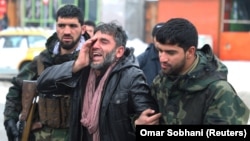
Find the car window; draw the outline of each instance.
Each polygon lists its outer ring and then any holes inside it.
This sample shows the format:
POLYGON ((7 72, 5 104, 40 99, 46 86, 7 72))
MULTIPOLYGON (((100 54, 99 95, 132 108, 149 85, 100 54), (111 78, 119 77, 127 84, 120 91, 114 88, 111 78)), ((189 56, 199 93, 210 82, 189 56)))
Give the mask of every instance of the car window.
POLYGON ((47 39, 45 38, 47 37, 41 36, 28 36, 28 39, 29 47, 42 47, 40 46, 44 47, 47 39))
POLYGON ((3 48, 19 48, 20 46, 20 44, 23 38, 22 36, 6 36, 5 35, 4 40, 3 48))

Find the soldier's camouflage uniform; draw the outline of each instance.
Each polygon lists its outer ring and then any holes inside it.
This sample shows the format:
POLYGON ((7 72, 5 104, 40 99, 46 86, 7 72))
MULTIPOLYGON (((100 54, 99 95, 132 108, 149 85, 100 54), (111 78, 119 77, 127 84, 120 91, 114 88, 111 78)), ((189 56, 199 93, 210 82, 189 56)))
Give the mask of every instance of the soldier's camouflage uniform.
MULTIPOLYGON (((68 140, 68 129, 69 125, 68 121, 70 100, 61 100, 62 98, 58 101, 57 99, 57 105, 61 105, 59 107, 60 113, 57 113, 57 111, 52 111, 56 109, 52 105, 56 105, 55 100, 59 97, 46 97, 45 95, 39 94, 39 102, 46 106, 46 103, 48 107, 47 109, 39 104, 35 115, 34 122, 40 122, 43 124, 43 128, 32 131, 31 136, 29 140, 44 141, 64 141, 68 140), (46 110, 47 114, 50 115, 51 121, 39 121, 45 116, 40 114, 40 109, 38 108, 42 108, 42 110, 46 110), (64 120, 63 126, 62 124, 62 120, 64 120), (42 99, 48 99, 43 101, 42 99), (55 117, 59 115, 61 117, 55 117)), ((38 74, 37 57, 32 62, 27 65, 21 70, 17 76, 13 78, 11 82, 14 85, 9 88, 9 91, 6 96, 6 102, 4 112, 4 121, 11 119, 13 119, 17 122, 19 119, 19 115, 22 109, 22 102, 21 104, 22 98, 21 94, 22 92, 22 80, 35 80, 38 78, 38 74)), ((43 51, 39 56, 43 64, 44 68, 57 64, 60 64, 67 61, 74 59, 78 56, 79 50, 71 54, 62 55, 56 54, 54 49, 58 43, 57 36, 55 32, 47 41, 46 46, 46 50, 43 51)), ((83 41, 90 38, 89 35, 85 33, 82 37, 83 41)))
POLYGON ((228 71, 226 66, 213 55, 211 48, 207 44, 199 51, 197 51, 197 55, 199 60, 195 68, 190 71, 186 74, 179 76, 167 76, 161 73, 155 78, 152 87, 152 95, 157 99, 159 106, 160 112, 162 113, 161 124, 179 124, 177 125, 186 124, 247 124, 249 116, 249 109, 240 98, 237 94, 234 89, 227 80, 227 75, 228 71))

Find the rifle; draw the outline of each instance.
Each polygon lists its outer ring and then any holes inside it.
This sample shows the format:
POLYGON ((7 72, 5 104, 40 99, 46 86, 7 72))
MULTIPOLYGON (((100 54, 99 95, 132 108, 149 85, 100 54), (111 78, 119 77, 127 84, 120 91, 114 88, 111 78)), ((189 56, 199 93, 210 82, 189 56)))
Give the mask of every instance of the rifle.
POLYGON ((22 110, 19 119, 19 132, 21 136, 21 141, 28 141, 32 125, 32 121, 36 106, 37 96, 36 85, 36 81, 27 80, 23 80, 22 89, 22 110))

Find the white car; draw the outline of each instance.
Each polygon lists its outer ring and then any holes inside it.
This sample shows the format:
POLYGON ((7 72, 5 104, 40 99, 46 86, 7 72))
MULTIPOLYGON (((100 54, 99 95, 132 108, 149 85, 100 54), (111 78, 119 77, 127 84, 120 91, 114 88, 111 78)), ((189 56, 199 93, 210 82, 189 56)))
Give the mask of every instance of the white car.
POLYGON ((0 79, 11 79, 12 77, 17 75, 20 69, 33 60, 33 58, 39 54, 39 53, 45 49, 45 44, 48 37, 52 35, 54 31, 46 29, 40 28, 8 28, 8 29, 0 31, 0 79))

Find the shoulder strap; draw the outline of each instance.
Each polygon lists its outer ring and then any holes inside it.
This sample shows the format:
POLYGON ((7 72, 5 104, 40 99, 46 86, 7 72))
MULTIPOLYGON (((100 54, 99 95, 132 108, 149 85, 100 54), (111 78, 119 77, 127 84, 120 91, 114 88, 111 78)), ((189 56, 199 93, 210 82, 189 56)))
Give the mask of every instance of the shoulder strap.
POLYGON ((43 64, 40 56, 38 56, 37 59, 37 70, 38 76, 41 74, 44 69, 44 65, 43 64))

